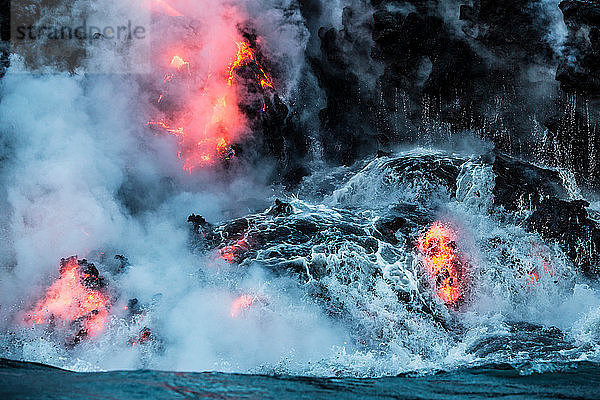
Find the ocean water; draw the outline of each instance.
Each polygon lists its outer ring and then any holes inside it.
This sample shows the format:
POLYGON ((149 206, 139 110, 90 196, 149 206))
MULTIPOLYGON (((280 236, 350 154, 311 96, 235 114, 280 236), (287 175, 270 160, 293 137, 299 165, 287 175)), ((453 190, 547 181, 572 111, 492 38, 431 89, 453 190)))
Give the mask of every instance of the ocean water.
POLYGON ((169 372, 145 370, 84 373, 71 372, 39 364, 16 362, 3 359, 0 363, 0 397, 7 399, 234 399, 341 399, 350 398, 373 399, 485 399, 492 398, 515 399, 597 399, 600 395, 600 369, 598 364, 585 362, 557 365, 543 373, 534 371, 531 366, 524 365, 519 368, 500 364, 435 373, 420 376, 414 375, 361 379, 348 377, 328 378, 231 374, 211 372, 203 373, 169 372))

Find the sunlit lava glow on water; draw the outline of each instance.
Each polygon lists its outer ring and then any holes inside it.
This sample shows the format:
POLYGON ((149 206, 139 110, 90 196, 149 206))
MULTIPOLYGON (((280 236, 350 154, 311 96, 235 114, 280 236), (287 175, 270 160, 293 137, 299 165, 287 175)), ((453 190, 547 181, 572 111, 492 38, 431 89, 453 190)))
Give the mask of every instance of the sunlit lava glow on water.
POLYGON ((46 291, 44 298, 37 303, 26 319, 27 322, 37 325, 62 323, 66 328, 75 323, 83 322, 79 333, 89 337, 97 336, 104 331, 109 315, 110 302, 108 297, 95 288, 85 286, 85 280, 92 277, 81 269, 75 256, 61 262, 60 276, 46 291))
POLYGON ((423 261, 424 266, 429 278, 433 282, 437 296, 446 304, 455 304, 460 300, 463 295, 462 284, 462 266, 458 256, 455 242, 456 238, 456 232, 448 226, 440 222, 434 222, 427 231, 419 237, 417 245, 423 261))

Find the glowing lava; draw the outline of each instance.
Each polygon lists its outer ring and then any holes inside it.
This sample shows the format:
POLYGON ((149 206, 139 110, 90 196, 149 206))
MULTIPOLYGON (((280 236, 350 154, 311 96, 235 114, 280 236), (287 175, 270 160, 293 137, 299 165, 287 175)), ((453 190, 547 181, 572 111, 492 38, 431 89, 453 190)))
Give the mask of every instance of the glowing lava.
POLYGON ((165 74, 163 85, 165 85, 156 102, 161 105, 166 103, 164 111, 167 117, 157 121, 149 121, 148 125, 176 136, 178 141, 178 156, 183 162, 183 169, 191 173, 195 168, 213 165, 219 161, 228 161, 236 155, 232 146, 247 130, 245 117, 239 107, 239 89, 234 86, 236 74, 240 68, 247 67, 246 72, 255 78, 255 84, 264 90, 275 88, 273 80, 258 63, 256 55, 248 42, 236 42, 237 54, 228 65, 223 62, 216 73, 210 69, 212 64, 197 65, 180 55, 173 56, 170 60, 170 68, 176 70, 165 74), (184 104, 178 109, 168 108, 170 104, 184 104), (171 95, 180 98, 164 100, 171 95))
POLYGON ((542 266, 541 270, 547 275, 551 278, 554 277, 554 268, 552 267, 552 263, 551 258, 549 254, 549 250, 545 246, 540 244, 536 242, 531 243, 532 248, 530 252, 530 255, 537 265, 535 265, 528 275, 529 283, 533 285, 539 283, 542 277, 540 274, 540 270, 539 266, 542 266))
POLYGON ((253 304, 254 300, 253 296, 246 295, 242 295, 236 299, 233 303, 230 310, 230 314, 232 318, 239 317, 242 311, 249 308, 253 304))
POLYGON ((139 332, 139 334, 135 337, 131 338, 128 342, 129 345, 133 347, 145 344, 152 340, 152 332, 149 328, 145 327, 139 332))
POLYGON ((190 64, 189 63, 189 62, 183 60, 180 56, 176 55, 175 55, 172 60, 170 65, 179 70, 185 66, 190 64))
POLYGON ((458 257, 455 243, 456 237, 456 232, 451 228, 439 222, 435 222, 428 231, 419 237, 417 245, 419 251, 422 257, 424 266, 430 279, 434 285, 438 297, 446 304, 455 304, 463 297, 462 282, 463 273, 461 263, 458 257))
POLYGON ((249 44, 245 42, 240 42, 242 43, 237 43, 238 51, 236 56, 234 60, 231 64, 229 68, 228 75, 228 86, 232 86, 236 70, 247 63, 255 61, 255 57, 253 52, 249 46, 249 44))
POLYGON ((249 250, 249 245, 245 239, 239 239, 232 245, 225 246, 219 249, 219 253, 220 257, 230 263, 235 263, 239 256, 240 256, 249 250))
POLYGON ((228 84, 230 87, 233 83, 236 71, 243 66, 249 64, 253 66, 252 70, 255 76, 256 80, 264 90, 268 88, 272 89, 275 87, 272 79, 259 64, 253 51, 247 42, 242 42, 237 44, 238 50, 236 57, 229 67, 228 78, 228 84))
POLYGON ((38 302, 28 316, 26 321, 35 325, 46 324, 56 325, 60 322, 66 327, 76 326, 79 330, 76 334, 76 341, 83 337, 93 337, 102 333, 108 320, 110 304, 109 298, 98 290, 100 279, 94 266, 86 263, 80 265, 76 257, 61 260, 60 276, 47 290, 44 298, 38 302))

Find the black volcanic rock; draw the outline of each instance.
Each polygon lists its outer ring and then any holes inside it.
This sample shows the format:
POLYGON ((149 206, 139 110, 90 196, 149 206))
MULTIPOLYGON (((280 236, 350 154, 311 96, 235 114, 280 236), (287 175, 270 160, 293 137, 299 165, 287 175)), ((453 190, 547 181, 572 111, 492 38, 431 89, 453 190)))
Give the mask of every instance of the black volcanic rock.
POLYGON ((564 15, 564 21, 569 31, 564 56, 558 68, 556 79, 561 82, 561 87, 567 91, 575 91, 596 97, 600 96, 600 3, 589 1, 568 0, 560 2, 560 8, 564 15))
POLYGON ((429 0, 350 2, 343 12, 341 28, 323 24, 323 10, 315 1, 301 1, 301 8, 312 34, 310 45, 306 52, 312 74, 317 78, 326 105, 319 112, 320 131, 318 136, 326 160, 335 164, 350 164, 362 157, 393 149, 395 145, 444 140, 447 131, 459 137, 464 130, 473 131, 502 151, 525 159, 536 160, 574 171, 580 184, 595 186, 600 184, 594 174, 595 156, 587 150, 599 148, 600 108, 592 99, 600 94, 598 2, 566 0, 559 6, 528 0, 475 0, 471 2, 453 2, 445 0, 429 0), (546 121, 558 118, 564 120, 565 129, 560 132, 549 128, 542 143, 530 133, 548 127, 546 121), (561 11, 568 29, 568 39, 563 43, 560 22, 561 11), (575 114, 586 118, 573 119, 569 109, 572 102, 577 102, 575 114), (577 99, 568 96, 577 93, 577 99))
POLYGON ((270 215, 277 216, 288 216, 292 214, 293 212, 293 208, 291 204, 290 203, 282 202, 281 200, 277 199, 275 201, 275 205, 266 212, 270 215))
POLYGON ((493 171, 495 175, 495 186, 493 191, 495 204, 503 206, 506 210, 515 211, 524 206, 532 208, 537 207, 546 197, 552 197, 567 198, 568 194, 562 183, 559 173, 554 170, 538 167, 529 163, 513 158, 495 151, 493 165, 493 171))
POLYGON ((546 38, 547 34, 547 26, 548 20, 535 8, 530 0, 475 0, 472 7, 461 7, 461 19, 468 21, 466 28, 471 32, 471 36, 478 42, 486 46, 495 55, 502 58, 503 62, 509 60, 513 62, 516 61, 520 64, 525 64, 532 58, 548 61, 552 60, 552 50, 546 38))
MULTIPOLYGON (((93 263, 89 263, 86 259, 82 259, 77 261, 79 270, 80 270, 82 277, 82 284, 87 287, 91 289, 101 289, 106 287, 106 283, 96 267, 93 263)), ((61 259, 61 268, 63 268, 73 259, 71 258, 67 259, 61 259)))
POLYGON ((399 88, 411 95, 416 102, 421 95, 440 96, 445 99, 454 98, 456 90, 472 89, 470 82, 482 75, 483 69, 482 61, 467 43, 452 33, 452 27, 446 24, 443 19, 428 12, 427 8, 422 6, 413 8, 422 12, 409 12, 405 9, 397 10, 386 8, 380 8, 373 15, 374 22, 372 37, 375 44, 371 56, 385 65, 385 72, 381 78, 384 91, 389 90, 384 96, 390 102, 393 97, 394 89, 399 88))
POLYGON ((527 229, 537 232, 546 239, 555 240, 562 246, 566 254, 576 267, 587 274, 597 276, 600 272, 600 256, 597 251, 600 247, 600 227, 598 223, 589 218, 586 208, 590 204, 584 201, 567 201, 554 198, 549 198, 542 201, 526 222, 527 229))

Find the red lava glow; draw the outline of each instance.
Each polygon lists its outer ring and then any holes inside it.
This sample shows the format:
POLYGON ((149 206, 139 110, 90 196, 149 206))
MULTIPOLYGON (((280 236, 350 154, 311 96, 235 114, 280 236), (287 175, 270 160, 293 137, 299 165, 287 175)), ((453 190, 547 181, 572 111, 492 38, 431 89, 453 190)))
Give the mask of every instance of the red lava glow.
POLYGON ((529 283, 533 285, 539 283, 542 278, 540 274, 539 264, 543 265, 542 266, 542 270, 550 277, 554 277, 554 271, 548 249, 541 245, 533 241, 532 245, 532 249, 530 253, 532 258, 538 265, 534 267, 532 271, 529 272, 528 277, 529 283))
POLYGON ((177 153, 183 169, 189 173, 202 168, 226 164, 236 156, 235 151, 245 135, 250 133, 247 115, 242 109, 243 100, 257 100, 246 96, 270 95, 276 84, 256 47, 255 42, 243 37, 241 29, 249 19, 244 2, 165 0, 138 0, 145 9, 150 9, 154 15, 159 34, 153 36, 151 51, 157 72, 162 73, 156 77, 156 96, 152 101, 157 110, 147 125, 166 134, 175 136, 177 141, 177 153))
MULTIPOLYGON (((238 107, 238 100, 236 88, 230 87, 227 74, 217 75, 209 74, 206 81, 199 90, 189 90, 184 102, 186 109, 177 111, 171 120, 150 121, 148 125, 162 130, 177 137, 179 146, 178 156, 183 162, 183 169, 190 173, 196 168, 212 165, 218 160, 222 161, 231 159, 236 154, 230 144, 241 135, 245 128, 245 120, 238 107)), ((189 89, 189 83, 198 77, 194 75, 194 67, 191 63, 180 56, 176 55, 171 59, 170 66, 178 71, 165 76, 165 84, 172 85, 179 85, 184 84, 189 89), (180 73, 185 69, 185 76, 180 73)), ((168 88, 157 98, 157 103, 161 103, 168 94, 168 88)))
POLYGON ((29 315, 26 321, 36 325, 61 322, 68 326, 75 322, 83 321, 83 325, 79 334, 84 334, 89 337, 93 337, 102 333, 108 320, 110 303, 109 298, 96 289, 90 288, 84 285, 84 280, 91 276, 82 271, 75 256, 61 262, 60 276, 47 290, 44 298, 37 303, 29 315))
POLYGON ((254 301, 254 297, 247 295, 242 295, 236 299, 233 303, 230 310, 230 314, 232 318, 236 318, 240 316, 243 310, 247 309, 252 305, 254 301))
POLYGON ((163 0, 151 0, 151 7, 153 11, 163 14, 175 17, 180 17, 184 15, 170 5, 167 1, 163 0))
MULTIPOLYGON (((245 120, 238 106, 238 91, 234 86, 236 71, 243 66, 250 64, 256 80, 263 90, 274 88, 273 80, 257 63, 255 53, 247 42, 238 42, 237 53, 227 70, 220 73, 208 72, 206 79, 197 90, 190 90, 190 82, 194 82, 198 77, 193 64, 179 55, 173 56, 169 65, 177 71, 165 74, 164 85, 179 85, 184 83, 189 95, 184 100, 186 110, 178 110, 170 120, 150 121, 148 125, 162 130, 177 137, 179 145, 179 157, 183 162, 183 169, 190 173, 196 168, 212 165, 217 161, 231 160, 236 154, 230 144, 240 137, 245 130, 245 120), (187 74, 180 73, 185 69, 187 74)), ((167 87, 159 97, 156 102, 160 104, 169 93, 167 87)))
POLYGON ((437 296, 446 304, 455 304, 460 300, 463 295, 462 286, 462 269, 455 245, 456 233, 453 229, 440 222, 435 222, 428 231, 419 237, 417 245, 423 259, 424 266, 430 279, 434 284, 437 296))
POLYGON ((248 250, 249 246, 246 240, 242 238, 238 240, 232 245, 225 246, 219 249, 219 256, 223 259, 230 263, 236 262, 237 258, 248 250))
POLYGON ((540 278, 539 273, 537 270, 537 268, 536 268, 529 274, 529 278, 532 284, 536 284, 539 280, 540 278))
POLYGON ((255 57, 253 52, 249 46, 250 45, 246 42, 237 43, 238 51, 236 57, 229 67, 228 76, 228 85, 232 86, 236 70, 247 63, 255 61, 255 57))
POLYGON ((178 70, 187 65, 189 65, 189 62, 184 61, 180 56, 176 55, 172 58, 171 65, 172 66, 178 70))
POLYGON ((142 345, 148 343, 152 338, 152 333, 150 329, 146 327, 144 327, 140 332, 138 336, 131 338, 128 342, 129 345, 133 347, 140 345, 142 345))

